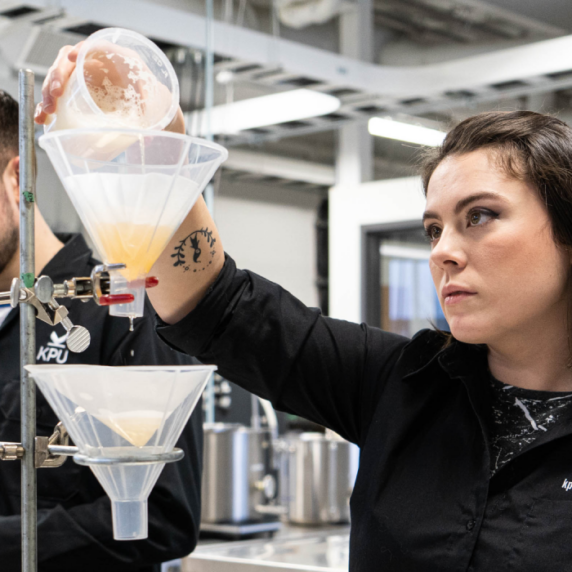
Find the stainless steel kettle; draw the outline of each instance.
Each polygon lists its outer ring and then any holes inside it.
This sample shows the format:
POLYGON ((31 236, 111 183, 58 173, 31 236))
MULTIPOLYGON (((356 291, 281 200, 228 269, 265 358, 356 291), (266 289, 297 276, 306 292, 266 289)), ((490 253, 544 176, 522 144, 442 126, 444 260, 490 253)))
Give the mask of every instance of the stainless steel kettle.
POLYGON ((289 435, 278 443, 280 471, 280 504, 286 507, 286 517, 291 523, 312 525, 341 523, 346 523, 350 521, 349 502, 357 471, 358 448, 328 431, 326 435, 322 433, 305 433, 289 435))
POLYGON ((204 465, 202 483, 202 510, 201 521, 205 523, 241 523, 259 519, 261 514, 258 508, 266 505, 277 495, 277 487, 273 469, 271 429, 246 427, 239 424, 215 423, 204 425, 204 465))

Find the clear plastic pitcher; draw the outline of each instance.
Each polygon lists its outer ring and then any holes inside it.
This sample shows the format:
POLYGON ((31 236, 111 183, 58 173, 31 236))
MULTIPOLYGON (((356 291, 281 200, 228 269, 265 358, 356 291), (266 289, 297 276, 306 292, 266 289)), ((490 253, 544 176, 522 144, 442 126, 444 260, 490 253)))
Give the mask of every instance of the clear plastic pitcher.
POLYGON ((210 376, 217 367, 208 365, 192 366, 163 366, 111 367, 87 365, 44 365, 26 366, 58 417, 64 424, 84 460, 80 463, 89 466, 112 501, 114 538, 118 540, 132 540, 146 538, 148 526, 147 499, 164 466, 164 462, 148 461, 154 455, 164 455, 172 452, 179 437, 198 401, 210 376))
MULTIPOLYGON (((105 263, 125 263, 126 269, 111 275, 111 294, 130 293, 136 298, 133 303, 110 306, 111 315, 134 318, 142 316, 145 296, 145 277, 220 165, 229 154, 222 146, 205 140, 168 132, 100 129, 73 129, 43 134, 38 143, 45 149, 70 199, 105 263), (100 147, 86 145, 86 141, 99 141, 100 147), (109 141, 113 141, 114 152, 110 153, 109 141)), ((211 260, 210 249, 203 249, 197 260, 206 264, 211 260)))
POLYGON ((138 33, 120 28, 105 28, 88 37, 79 51, 76 67, 57 105, 57 110, 45 124, 45 131, 81 128, 102 128, 106 127, 162 130, 174 119, 179 103, 179 85, 174 69, 165 55, 154 43, 138 33))

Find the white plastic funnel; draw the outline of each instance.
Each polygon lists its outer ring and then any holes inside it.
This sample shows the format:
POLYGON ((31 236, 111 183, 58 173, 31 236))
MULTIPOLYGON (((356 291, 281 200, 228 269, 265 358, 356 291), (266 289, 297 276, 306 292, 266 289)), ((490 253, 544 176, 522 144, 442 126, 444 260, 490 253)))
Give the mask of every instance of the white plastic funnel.
POLYGON ((113 315, 133 317, 142 316, 146 275, 219 166, 228 156, 226 149, 212 142, 179 134, 154 131, 95 129, 53 131, 41 137, 38 142, 47 153, 74 206, 105 263, 124 263, 128 266, 122 273, 123 283, 112 276, 112 293, 132 293, 136 297, 133 303, 109 307, 113 315))
MULTIPOLYGON (((85 365, 30 365, 25 367, 33 377, 56 414, 64 424, 80 453, 93 461, 107 459, 135 458, 141 460, 153 455, 171 453, 203 390, 209 377, 217 366, 180 366, 112 367, 85 365)), ((165 463, 101 465, 90 464, 91 468, 112 502, 114 538, 118 540, 131 540, 147 538, 147 499, 163 468, 165 463)))

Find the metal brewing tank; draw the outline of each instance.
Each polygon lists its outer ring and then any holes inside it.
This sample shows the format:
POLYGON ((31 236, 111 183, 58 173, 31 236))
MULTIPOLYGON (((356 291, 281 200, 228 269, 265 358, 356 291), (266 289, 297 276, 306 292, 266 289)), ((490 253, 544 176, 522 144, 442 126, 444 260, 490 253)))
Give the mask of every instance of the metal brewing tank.
POLYGON ((272 439, 270 430, 263 428, 258 429, 230 423, 216 423, 204 425, 204 465, 202 483, 202 512, 201 521, 205 523, 240 523, 260 519, 260 513, 256 510, 257 506, 264 505, 276 495, 276 482, 272 472, 272 439))
POLYGON ((349 501, 355 479, 357 467, 357 447, 340 438, 332 439, 321 433, 303 433, 283 440, 280 446, 280 503, 287 507, 287 518, 291 523, 313 525, 350 522, 349 501))

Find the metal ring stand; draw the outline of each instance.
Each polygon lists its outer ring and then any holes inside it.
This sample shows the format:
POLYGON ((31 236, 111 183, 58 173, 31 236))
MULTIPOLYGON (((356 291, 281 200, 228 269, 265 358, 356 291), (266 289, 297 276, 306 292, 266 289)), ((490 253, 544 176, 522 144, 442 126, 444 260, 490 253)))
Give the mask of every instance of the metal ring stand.
POLYGON ((48 445, 47 449, 52 456, 72 456, 74 461, 78 464, 84 466, 90 466, 95 465, 99 466, 128 465, 142 465, 164 463, 171 463, 181 460, 185 454, 182 449, 176 448, 169 452, 143 455, 129 455, 118 457, 92 457, 79 452, 78 447, 72 446, 52 445, 48 445))
POLYGON ((104 457, 91 457, 79 453, 73 454, 73 459, 77 464, 85 466, 99 466, 128 465, 142 465, 175 462, 181 460, 184 456, 184 451, 180 449, 174 449, 172 452, 166 453, 153 454, 144 456, 127 456, 114 458, 104 457))
POLYGON ((111 457, 90 457, 79 452, 77 447, 68 446, 67 433, 60 423, 52 437, 36 436, 36 387, 33 379, 24 367, 35 364, 36 358, 36 319, 38 318, 51 325, 61 323, 68 333, 67 344, 70 351, 81 352, 89 345, 90 334, 85 328, 75 325, 70 321, 66 307, 57 304, 56 297, 78 298, 86 301, 91 298, 101 305, 103 297, 101 285, 102 274, 111 270, 116 270, 125 265, 101 265, 95 268, 90 278, 74 278, 61 284, 54 284, 46 277, 35 277, 35 246, 34 215, 36 203, 34 161, 35 145, 34 104, 35 74, 30 70, 19 70, 19 143, 20 171, 20 278, 15 278, 10 292, 0 292, 0 302, 9 302, 13 308, 19 306, 20 318, 20 367, 21 443, 0 442, 0 461, 21 461, 21 532, 22 572, 37 572, 37 485, 36 468, 61 466, 67 456, 72 456, 75 462, 84 466, 144 465, 175 462, 185 457, 181 448, 165 453, 111 457))

